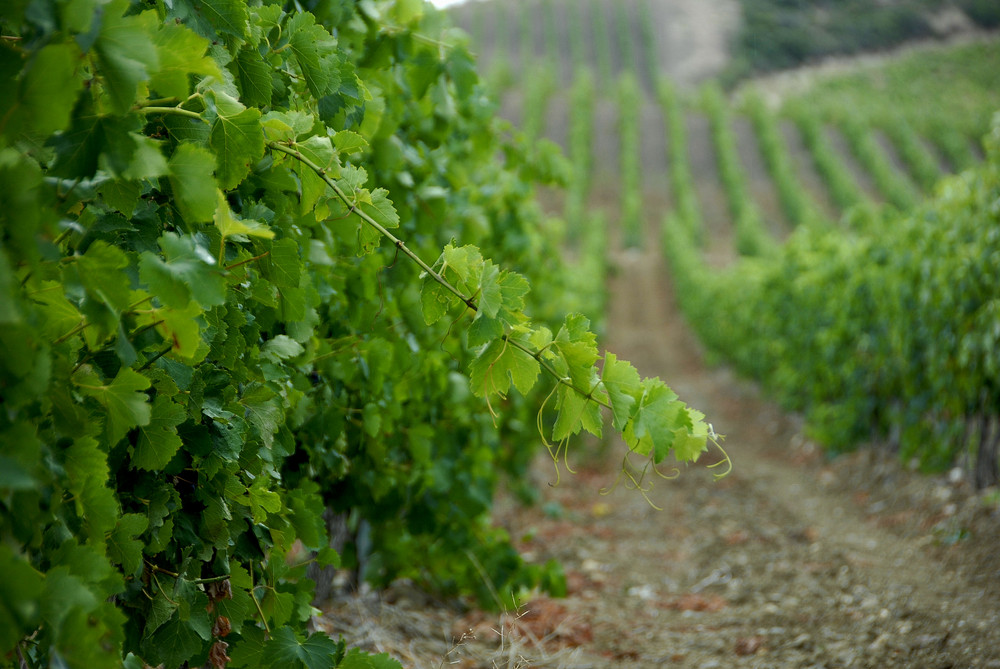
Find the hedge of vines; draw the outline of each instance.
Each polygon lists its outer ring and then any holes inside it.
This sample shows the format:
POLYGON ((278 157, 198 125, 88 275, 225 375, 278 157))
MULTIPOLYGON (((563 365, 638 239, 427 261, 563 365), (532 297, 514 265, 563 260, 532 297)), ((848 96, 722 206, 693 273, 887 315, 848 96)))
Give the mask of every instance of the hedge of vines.
POLYGON ((800 227, 774 257, 744 260, 723 274, 707 268, 683 221, 673 214, 666 223, 665 244, 683 309, 705 342, 747 374, 763 381, 787 406, 805 413, 812 434, 834 451, 848 450, 862 443, 882 443, 930 471, 964 463, 980 486, 994 485, 1000 476, 1000 410, 998 340, 1000 333, 1000 281, 996 270, 1000 257, 1000 115, 986 141, 988 157, 982 166, 940 182, 936 197, 907 215, 861 208, 847 213, 849 229, 816 226, 800 227))
POLYGON ((558 462, 580 429, 600 434, 606 415, 626 439, 635 483, 667 457, 695 460, 711 435, 707 424, 659 379, 643 379, 629 363, 599 352, 585 316, 558 313, 565 269, 532 199, 533 181, 560 179, 561 159, 504 138, 460 36, 420 0, 314 0, 305 3, 229 0, 12 0, 0 10, 0 534, 0 664, 83 668, 159 666, 268 667, 393 666, 389 658, 364 656, 308 629, 315 583, 305 576, 310 563, 344 564, 379 585, 401 576, 502 606, 528 586, 561 587, 558 566, 526 565, 487 515, 498 476, 522 474, 540 440, 558 462), (324 514, 329 509, 358 536, 340 555, 330 549, 324 514))

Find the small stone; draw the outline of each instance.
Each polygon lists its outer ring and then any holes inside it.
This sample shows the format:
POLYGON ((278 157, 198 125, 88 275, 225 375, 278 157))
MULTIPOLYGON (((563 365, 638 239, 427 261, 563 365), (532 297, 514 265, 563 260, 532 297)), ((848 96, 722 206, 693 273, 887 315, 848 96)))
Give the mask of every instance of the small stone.
POLYGON ((805 648, 813 643, 810 634, 804 633, 797 636, 797 637, 787 644, 789 648, 805 648))
POLYGON ((869 652, 878 653, 884 651, 888 645, 890 638, 889 634, 882 632, 868 647, 869 652))

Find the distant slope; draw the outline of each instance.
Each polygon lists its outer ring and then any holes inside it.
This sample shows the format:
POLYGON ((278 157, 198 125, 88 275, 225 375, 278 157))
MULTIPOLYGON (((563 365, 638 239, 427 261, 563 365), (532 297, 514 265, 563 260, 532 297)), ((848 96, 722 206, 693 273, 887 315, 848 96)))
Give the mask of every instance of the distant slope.
POLYGON ((832 56, 885 50, 918 39, 939 38, 1000 27, 1000 0, 895 0, 889 3, 858 0, 482 0, 449 8, 453 21, 472 36, 472 44, 484 73, 502 69, 516 80, 544 60, 559 63, 559 77, 569 78, 576 67, 587 65, 607 81, 629 68, 640 74, 648 86, 660 74, 685 87, 719 75, 729 85, 751 76, 811 63, 832 56))

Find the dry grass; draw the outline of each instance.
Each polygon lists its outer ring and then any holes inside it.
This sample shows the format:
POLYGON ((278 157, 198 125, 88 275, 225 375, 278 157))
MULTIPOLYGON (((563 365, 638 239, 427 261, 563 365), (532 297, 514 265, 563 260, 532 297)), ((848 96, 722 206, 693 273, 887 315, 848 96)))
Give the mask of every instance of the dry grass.
POLYGON ((589 628, 572 618, 562 605, 545 598, 532 601, 514 613, 489 614, 474 610, 463 612, 456 603, 437 600, 403 582, 382 593, 365 591, 340 597, 323 608, 323 614, 314 620, 315 627, 335 638, 343 637, 349 646, 391 655, 409 669, 443 669, 450 666, 465 669, 524 669, 529 667, 580 668, 594 665, 580 658, 580 644, 588 639, 589 628))

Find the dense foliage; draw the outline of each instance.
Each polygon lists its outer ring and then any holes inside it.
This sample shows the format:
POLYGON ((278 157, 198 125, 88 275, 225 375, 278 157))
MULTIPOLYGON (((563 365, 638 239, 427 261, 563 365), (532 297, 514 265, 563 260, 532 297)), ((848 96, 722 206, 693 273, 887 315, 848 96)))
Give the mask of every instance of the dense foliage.
POLYGON ((745 260, 722 274, 706 267, 683 224, 674 216, 667 221, 665 248, 678 284, 679 300, 704 341, 743 371, 763 381, 788 406, 805 413, 814 436, 833 448, 844 449, 871 439, 892 445, 907 460, 914 459, 931 470, 949 466, 962 454, 972 458, 979 485, 997 482, 1000 403, 998 379, 997 334, 1000 330, 1000 283, 996 270, 1000 252, 1000 116, 987 142, 988 160, 982 166, 943 181, 935 198, 909 215, 858 209, 847 215, 853 229, 813 226, 801 227, 773 258, 745 260))
POLYGON ((605 408, 639 465, 626 471, 637 484, 669 455, 691 461, 705 449, 710 427, 659 379, 642 379, 630 363, 600 353, 585 316, 559 313, 565 275, 544 219, 532 203, 532 181, 560 179, 565 167, 552 151, 507 138, 478 82, 472 59, 443 17, 418 0, 316 0, 307 4, 221 0, 4 2, 0 21, 0 509, 0 665, 92 667, 149 666, 391 667, 388 658, 362 656, 307 628, 314 591, 306 566, 342 562, 378 584, 402 576, 503 606, 527 586, 562 587, 557 566, 526 565, 486 516, 500 475, 522 475, 540 436, 558 463, 579 430, 601 433, 605 408), (340 556, 327 545, 330 514, 355 536, 340 556), (528 279, 545 289, 532 298, 528 279))

